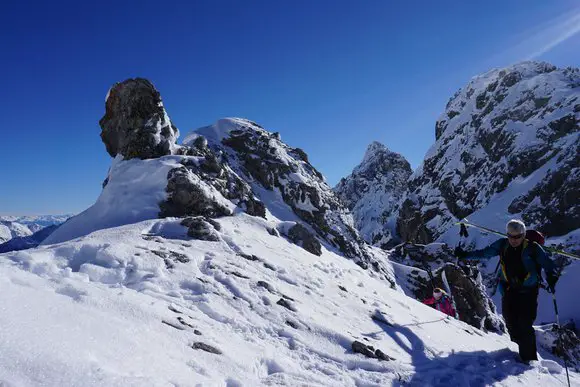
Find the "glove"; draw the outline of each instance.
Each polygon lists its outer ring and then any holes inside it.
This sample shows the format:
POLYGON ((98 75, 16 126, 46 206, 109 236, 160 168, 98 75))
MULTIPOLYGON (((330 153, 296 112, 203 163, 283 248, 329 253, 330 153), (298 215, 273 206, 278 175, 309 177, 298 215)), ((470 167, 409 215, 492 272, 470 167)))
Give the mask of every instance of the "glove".
POLYGON ((469 255, 468 254, 465 250, 463 250, 461 246, 457 246, 454 251, 454 255, 460 259, 465 258, 469 255))
POLYGON ((558 280, 558 276, 551 274, 553 275, 547 275, 546 282, 547 280, 547 288, 548 292, 555 294, 555 287, 556 283, 558 280))

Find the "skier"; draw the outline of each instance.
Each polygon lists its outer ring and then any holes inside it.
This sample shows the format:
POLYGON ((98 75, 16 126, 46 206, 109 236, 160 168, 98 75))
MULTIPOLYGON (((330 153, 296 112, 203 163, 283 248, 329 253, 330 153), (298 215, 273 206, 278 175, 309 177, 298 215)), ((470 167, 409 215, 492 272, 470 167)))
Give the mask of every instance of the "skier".
POLYGON ((537 314, 537 300, 541 278, 540 269, 544 269, 548 285, 547 290, 555 293, 555 285, 558 279, 555 269, 555 264, 550 260, 541 246, 537 243, 525 239, 526 227, 522 221, 516 220, 511 220, 506 224, 507 238, 501 238, 487 247, 476 251, 466 251, 459 247, 455 251, 456 256, 461 259, 487 259, 499 255, 501 268, 499 282, 499 289, 502 296, 502 314, 506 323, 511 341, 518 343, 520 359, 527 364, 533 360, 537 360, 535 331, 532 326, 537 314))
POLYGON ((455 317, 455 311, 453 307, 452 302, 450 298, 445 291, 439 288, 435 288, 433 291, 433 296, 428 298, 423 301, 423 303, 432 307, 450 316, 455 317))

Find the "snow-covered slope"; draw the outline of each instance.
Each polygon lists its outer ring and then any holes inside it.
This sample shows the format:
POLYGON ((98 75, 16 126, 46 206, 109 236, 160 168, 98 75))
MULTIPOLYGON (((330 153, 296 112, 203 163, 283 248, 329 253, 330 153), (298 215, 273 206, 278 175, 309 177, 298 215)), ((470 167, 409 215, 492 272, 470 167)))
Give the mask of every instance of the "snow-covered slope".
POLYGON ((412 172, 410 165, 402 155, 390 151, 382 144, 375 141, 369 145, 362 161, 348 177, 342 179, 333 190, 352 212, 356 227, 367 242, 380 247, 386 247, 396 242, 395 224, 393 216, 398 208, 399 202, 407 187, 407 182, 412 172))
POLYGON ((436 127, 436 142, 428 152, 422 165, 411 177, 408 191, 399 213, 397 226, 402 239, 425 243, 438 239, 450 228, 456 219, 485 212, 490 219, 495 219, 491 227, 503 226, 509 217, 522 217, 527 224, 552 236, 563 236, 580 227, 580 158, 580 70, 573 68, 559 69, 546 63, 524 62, 507 68, 494 70, 474 78, 450 100, 436 127))
POLYGON ((141 160, 136 158, 129 160, 123 160, 122 156, 117 156, 110 167, 107 182, 95 204, 81 213, 69 219, 47 238, 42 244, 49 244, 58 243, 86 235, 97 230, 137 222, 148 219, 157 218, 159 211, 159 203, 166 198, 167 175, 169 171, 179 165, 180 159, 173 156, 165 156, 160 158, 141 160))
MULTIPOLYGON (((0 385, 13 386, 45 385, 56 386, 163 386, 167 385, 256 386, 262 385, 419 386, 458 385, 473 386, 566 385, 563 369, 545 351, 540 354, 546 359, 527 367, 514 361, 514 346, 507 337, 484 333, 421 304, 389 286, 379 276, 324 248, 318 258, 286 239, 268 232, 284 223, 243 214, 218 219, 217 241, 192 240, 177 219, 152 220, 98 231, 74 241, 15 253, 0 254, 0 353, 0 385), (353 346, 370 354, 370 345, 386 361, 367 357, 353 351, 353 346)), ((580 385, 580 376, 571 372, 572 385, 580 385)))

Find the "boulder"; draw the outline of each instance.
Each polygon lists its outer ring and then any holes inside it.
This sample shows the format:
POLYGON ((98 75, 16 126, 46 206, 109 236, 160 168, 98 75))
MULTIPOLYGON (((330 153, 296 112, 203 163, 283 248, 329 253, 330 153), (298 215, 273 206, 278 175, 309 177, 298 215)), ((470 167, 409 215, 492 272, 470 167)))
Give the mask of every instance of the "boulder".
POLYGON ((165 110, 159 93, 148 80, 140 78, 134 78, 115 84, 110 90, 105 102, 106 112, 99 122, 102 129, 101 137, 109 154, 114 157, 120 154, 126 159, 137 158, 143 159, 156 158, 173 153, 176 149, 176 139, 179 135, 179 131, 172 123, 165 110))

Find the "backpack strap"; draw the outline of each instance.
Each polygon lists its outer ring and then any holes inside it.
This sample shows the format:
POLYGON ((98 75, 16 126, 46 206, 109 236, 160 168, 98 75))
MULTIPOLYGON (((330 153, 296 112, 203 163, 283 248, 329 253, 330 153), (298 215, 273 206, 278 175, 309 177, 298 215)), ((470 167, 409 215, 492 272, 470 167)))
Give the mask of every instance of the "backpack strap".
POLYGON ((506 255, 508 247, 509 247, 509 243, 506 238, 502 251, 500 253, 499 258, 498 267, 501 267, 504 279, 509 282, 505 265, 504 256, 506 255))

